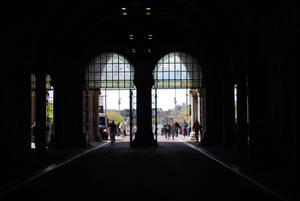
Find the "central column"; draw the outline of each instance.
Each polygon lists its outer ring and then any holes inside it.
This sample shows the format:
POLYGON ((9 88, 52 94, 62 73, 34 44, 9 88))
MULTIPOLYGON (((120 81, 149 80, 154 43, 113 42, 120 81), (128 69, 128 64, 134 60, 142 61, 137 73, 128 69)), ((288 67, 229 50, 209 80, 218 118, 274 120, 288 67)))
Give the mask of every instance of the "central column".
POLYGON ((151 72, 150 73, 140 72, 136 71, 134 83, 137 89, 137 132, 133 141, 132 144, 133 147, 146 147, 157 146, 157 142, 154 138, 154 136, 152 132, 152 115, 151 92, 154 81, 151 72))
POLYGON ((36 150, 38 154, 42 154, 46 152, 46 132, 45 134, 46 128, 46 75, 43 73, 38 73, 36 76, 36 133, 35 140, 36 150))

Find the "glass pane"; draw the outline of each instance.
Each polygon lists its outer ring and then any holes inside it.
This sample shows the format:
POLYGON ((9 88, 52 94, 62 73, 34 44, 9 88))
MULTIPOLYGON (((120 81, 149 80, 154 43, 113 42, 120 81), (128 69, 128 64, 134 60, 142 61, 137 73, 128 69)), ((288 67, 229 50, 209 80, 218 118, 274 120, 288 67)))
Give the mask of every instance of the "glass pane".
POLYGON ((119 71, 124 71, 125 69, 125 64, 121 63, 119 65, 119 71))
POLYGON ((107 65, 105 64, 101 64, 101 69, 100 67, 101 72, 103 72, 107 71, 107 65))
POLYGON ((106 80, 106 73, 102 73, 101 76, 101 80, 106 80))
POLYGON ((100 72, 100 64, 95 64, 95 70, 96 72, 100 72))
POLYGON ((177 63, 176 65, 175 63, 175 71, 181 71, 181 64, 177 63))
POLYGON ((187 72, 181 72, 181 79, 186 79, 187 78, 186 75, 187 77, 187 72))
POLYGON ((112 80, 112 73, 107 73, 107 80, 112 80))
POLYGON ((116 63, 117 64, 119 62, 118 57, 118 55, 113 55, 113 63, 115 64, 116 63))
POLYGON ((163 64, 163 71, 169 71, 169 64, 163 64))
POLYGON ((124 74, 125 73, 121 72, 119 74, 119 80, 124 80, 125 78, 124 74))
POLYGON ((170 80, 169 84, 171 84, 168 86, 174 88, 175 86, 175 80, 170 80))
POLYGON ((118 64, 113 64, 113 71, 115 72, 119 71, 118 66, 118 64))
POLYGON ((101 63, 107 63, 107 57, 106 56, 102 56, 100 62, 101 63))
POLYGON ((107 64, 107 71, 112 71, 112 64, 107 64))
POLYGON ((130 80, 130 72, 126 72, 125 75, 125 80, 130 80))
POLYGON ((173 70, 171 73, 170 71, 169 78, 170 79, 175 79, 175 72, 173 70))
POLYGON ((113 72, 113 80, 118 80, 118 75, 120 74, 117 72, 113 72))
POLYGON ((100 73, 95 73, 95 80, 100 80, 100 73))
POLYGON ((170 65, 169 63, 169 71, 175 71, 175 66, 172 62, 170 65))
POLYGON ((167 72, 163 72, 163 79, 169 79, 169 73, 167 72))
POLYGON ((175 63, 180 63, 180 57, 179 56, 175 56, 175 63))
POLYGON ((181 73, 180 72, 176 72, 175 77, 175 79, 181 79, 181 73))
POLYGON ((125 71, 131 71, 130 65, 126 64, 125 65, 125 71))
POLYGON ((162 79, 162 72, 158 72, 157 77, 157 79, 162 79))
POLYGON ((90 64, 88 70, 89 72, 93 72, 94 70, 94 64, 90 64))
POLYGON ((94 73, 89 73, 89 80, 94 80, 94 73))
POLYGON ((122 81, 119 82, 119 87, 121 88, 125 88, 125 83, 122 81))

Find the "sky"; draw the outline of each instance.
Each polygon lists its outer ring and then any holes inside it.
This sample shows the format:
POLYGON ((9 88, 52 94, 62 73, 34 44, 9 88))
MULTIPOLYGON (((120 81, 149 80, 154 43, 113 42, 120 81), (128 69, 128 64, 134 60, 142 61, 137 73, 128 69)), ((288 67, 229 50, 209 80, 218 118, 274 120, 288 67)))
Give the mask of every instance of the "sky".
MULTIPOLYGON (((173 109, 175 105, 174 102, 175 93, 175 89, 160 89, 158 90, 157 91, 157 100, 158 98, 157 106, 158 108, 162 108, 164 110, 173 109)), ((119 90, 108 90, 106 91, 107 99, 107 109, 114 109, 118 110, 119 108, 118 104, 119 90)), ((120 109, 129 109, 129 90, 120 90, 120 96, 121 100, 120 109)), ((177 105, 181 105, 182 103, 186 103, 186 94, 187 90, 185 89, 176 89, 176 95, 177 105)), ((104 93, 100 95, 105 95, 105 91, 101 91, 104 93)))
MULTIPOLYGON (((158 108, 162 108, 164 110, 173 109, 175 105, 174 102, 175 93, 175 89, 158 89, 157 92, 157 100, 158 98, 157 106, 158 108)), ((118 104, 119 90, 115 89, 117 90, 108 90, 106 91, 107 97, 107 109, 113 109, 118 110, 119 108, 118 104)), ((120 108, 121 110, 125 109, 129 109, 129 90, 120 90, 120 94, 121 100, 120 108)), ((177 105, 182 105, 182 103, 186 103, 186 89, 176 89, 176 95, 177 105)), ((49 91, 49 99, 47 99, 51 102, 53 102, 53 91, 49 91)), ((102 96, 106 95, 105 94, 103 90, 101 96, 102 96)))

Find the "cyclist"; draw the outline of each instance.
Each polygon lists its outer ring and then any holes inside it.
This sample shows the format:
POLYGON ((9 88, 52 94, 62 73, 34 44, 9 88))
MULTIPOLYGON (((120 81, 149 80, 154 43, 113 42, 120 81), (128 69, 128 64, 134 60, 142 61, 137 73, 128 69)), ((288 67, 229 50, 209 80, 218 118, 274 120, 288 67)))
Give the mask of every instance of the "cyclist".
POLYGON ((115 136, 117 129, 117 127, 115 123, 114 122, 113 120, 108 126, 109 130, 111 143, 115 142, 115 136))

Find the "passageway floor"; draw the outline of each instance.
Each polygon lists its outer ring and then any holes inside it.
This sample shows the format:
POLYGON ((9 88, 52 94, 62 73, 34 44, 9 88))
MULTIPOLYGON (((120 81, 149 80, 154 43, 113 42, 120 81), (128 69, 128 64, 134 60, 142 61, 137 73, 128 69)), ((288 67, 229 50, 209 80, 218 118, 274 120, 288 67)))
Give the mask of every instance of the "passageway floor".
POLYGON ((112 200, 128 199, 133 200, 192 200, 196 199, 203 200, 253 200, 255 199, 271 201, 280 199, 260 188, 234 172, 212 160, 199 152, 178 141, 170 142, 160 142, 158 147, 154 148, 130 148, 129 142, 119 141, 111 145, 109 142, 98 149, 80 157, 27 183, 5 195, 1 200, 18 198, 34 200, 51 200, 94 199, 105 200, 106 197, 112 200))

